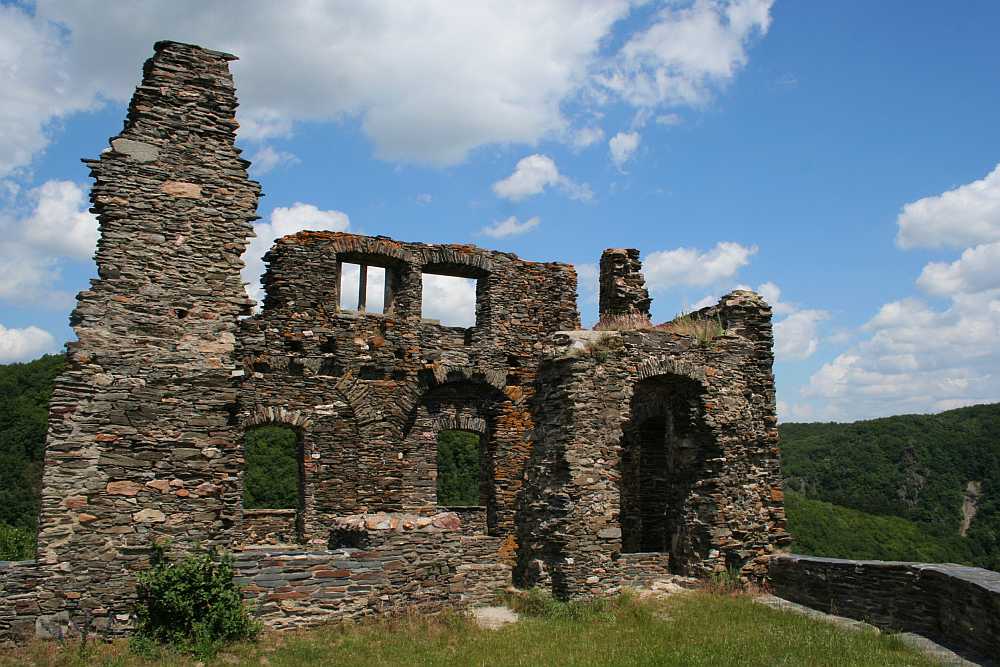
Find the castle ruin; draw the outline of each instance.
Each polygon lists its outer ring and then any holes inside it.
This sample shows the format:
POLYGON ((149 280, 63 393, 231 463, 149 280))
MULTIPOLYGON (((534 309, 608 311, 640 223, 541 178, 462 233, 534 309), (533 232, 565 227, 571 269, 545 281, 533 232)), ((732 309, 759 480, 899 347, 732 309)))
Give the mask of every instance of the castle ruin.
MULTIPOLYGON (((235 93, 229 55, 174 42, 160 42, 145 65, 122 131, 98 159, 86 161, 95 182, 90 196, 102 230, 96 257, 99 277, 81 295, 70 319, 79 339, 71 344, 51 401, 36 561, 0 564, 0 638, 46 636, 87 616, 100 627, 129 628, 136 573, 148 565, 151 543, 168 539, 173 550, 213 545, 233 553, 240 582, 260 619, 274 629, 408 609, 431 610, 489 602, 497 588, 543 586, 562 598, 599 595, 674 573, 700 577, 728 569, 759 580, 778 546, 787 543, 779 467, 770 307, 755 293, 739 290, 691 316, 719 328, 706 338, 666 326, 583 332, 576 304, 576 273, 570 264, 532 262, 470 245, 432 245, 342 233, 306 231, 279 239, 266 256, 263 309, 256 315, 239 276, 260 193, 236 147, 235 93), (286 425, 298 433, 299 501, 295 511, 252 511, 243 509, 244 432, 262 424, 286 425), (480 437, 479 506, 438 507, 435 489, 437 434, 443 430, 464 430, 480 437), (476 280, 475 324, 452 328, 421 317, 422 279, 432 274, 476 280), (382 313, 366 311, 363 289, 356 308, 343 308, 344 264, 385 272, 382 313)), ((601 257, 601 318, 648 317, 650 304, 637 249, 610 249, 601 257)))

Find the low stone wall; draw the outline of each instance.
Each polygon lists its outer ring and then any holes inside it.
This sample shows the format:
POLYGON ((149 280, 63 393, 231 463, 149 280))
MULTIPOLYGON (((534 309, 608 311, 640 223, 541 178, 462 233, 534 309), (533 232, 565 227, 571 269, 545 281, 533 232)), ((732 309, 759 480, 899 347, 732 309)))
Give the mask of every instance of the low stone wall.
POLYGON ((847 560, 794 555, 780 555, 771 558, 769 576, 776 596, 822 611, 865 621, 881 628, 919 633, 958 651, 995 660, 1000 658, 1000 573, 961 565, 847 560))
POLYGON ((313 625, 318 623, 412 610, 430 612, 492 602, 495 592, 511 584, 511 567, 495 562, 501 539, 484 536, 470 536, 457 532, 394 532, 382 536, 378 546, 367 550, 353 548, 313 551, 261 548, 249 548, 234 555, 237 581, 244 586, 245 597, 254 608, 254 614, 270 628, 280 629, 313 625))
POLYGON ((619 578, 623 584, 635 587, 647 587, 655 580, 670 577, 669 562, 669 554, 656 552, 650 553, 626 553, 620 554, 617 561, 619 578))
POLYGON ((34 637, 36 620, 42 611, 36 590, 40 577, 38 565, 33 561, 0 561, 0 643, 6 640, 34 637))
POLYGON ((245 533, 245 539, 248 544, 293 544, 297 542, 296 519, 297 512, 293 509, 252 509, 243 511, 243 525, 245 533))

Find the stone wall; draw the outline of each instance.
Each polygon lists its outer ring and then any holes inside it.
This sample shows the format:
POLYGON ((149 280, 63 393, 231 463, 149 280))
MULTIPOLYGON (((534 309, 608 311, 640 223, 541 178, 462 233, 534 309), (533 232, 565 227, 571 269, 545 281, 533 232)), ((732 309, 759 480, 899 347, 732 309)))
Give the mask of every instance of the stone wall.
POLYGON ((269 627, 277 629, 306 626, 335 619, 344 620, 376 614, 392 614, 410 610, 433 612, 495 602, 497 593, 510 585, 510 566, 497 561, 500 538, 464 533, 452 514, 447 522, 432 520, 419 525, 415 516, 381 517, 363 529, 369 547, 310 551, 260 548, 250 548, 236 554, 237 581, 244 586, 245 595, 256 615, 269 627))
POLYGON ((527 409, 542 356, 538 342, 560 329, 578 327, 575 271, 566 264, 526 262, 513 255, 465 245, 432 245, 330 232, 304 232, 278 240, 266 257, 265 297, 262 314, 243 321, 238 343, 245 373, 240 395, 240 415, 245 426, 273 422, 287 422, 303 431, 305 484, 305 540, 325 540, 328 518, 360 512, 407 511, 435 505, 437 433, 448 428, 475 432, 483 439, 482 496, 491 535, 513 535, 516 504, 530 450, 531 415, 527 409), (421 317, 422 275, 429 272, 477 279, 476 324, 469 328, 448 327, 421 317), (340 273, 344 261, 384 267, 391 293, 384 313, 359 312, 340 308, 340 273))
POLYGON ((247 178, 247 164, 234 144, 236 99, 228 64, 234 56, 171 42, 160 42, 145 66, 122 132, 96 160, 85 160, 95 181, 90 197, 102 232, 96 254, 98 278, 80 295, 70 320, 79 340, 69 344, 66 369, 56 380, 51 403, 43 479, 38 544, 39 567, 46 573, 39 594, 58 599, 73 616, 87 612, 102 619, 131 607, 134 568, 143 565, 150 540, 168 538, 179 548, 195 543, 229 545, 240 522, 241 437, 233 419, 238 393, 234 380, 237 319, 251 310, 240 276, 242 254, 252 233, 259 186, 247 178))
POLYGON ((274 545, 281 544, 285 545, 298 543, 299 539, 298 530, 296 525, 297 511, 293 509, 244 509, 242 526, 244 539, 247 544, 255 544, 259 545, 268 544, 274 545))
POLYGON ((62 599, 54 596, 40 597, 38 588, 43 574, 35 561, 0 561, 0 642, 11 639, 28 639, 35 636, 36 620, 43 615, 57 615, 63 610, 62 599))
POLYGON ((615 248, 605 250, 600 259, 599 310, 601 317, 639 315, 648 317, 650 313, 651 301, 641 270, 640 254, 638 249, 629 249, 615 248))
POLYGON ((539 392, 534 403, 536 447, 528 468, 527 489, 519 522, 521 548, 517 580, 526 584, 550 585, 560 597, 600 593, 622 577, 622 552, 641 551, 647 543, 659 544, 656 550, 667 554, 670 571, 696 577, 735 567, 746 577, 762 579, 774 547, 788 543, 781 487, 772 367, 770 307, 756 294, 739 290, 723 298, 718 306, 699 312, 699 317, 719 320, 725 333, 708 341, 659 329, 612 332, 566 332, 555 335, 539 377, 539 392), (629 445, 654 418, 658 419, 662 474, 653 499, 629 492, 637 484, 650 484, 636 479, 637 464, 629 459, 629 445), (629 530, 640 530, 647 539, 628 544, 629 530), (645 505, 638 515, 628 502, 645 505))
POLYGON ((776 595, 824 612, 862 620, 884 629, 918 633, 974 658, 1000 659, 1000 573, 960 565, 846 560, 794 555, 781 555, 770 560, 770 581, 776 595))

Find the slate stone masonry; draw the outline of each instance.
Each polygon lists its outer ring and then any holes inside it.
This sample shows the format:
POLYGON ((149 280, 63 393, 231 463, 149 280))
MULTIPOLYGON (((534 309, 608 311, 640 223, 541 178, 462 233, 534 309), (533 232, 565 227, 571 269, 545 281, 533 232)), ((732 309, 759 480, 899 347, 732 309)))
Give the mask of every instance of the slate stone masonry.
POLYGON ((66 371, 57 379, 50 409, 37 560, 0 566, 0 640, 58 634, 92 618, 94 627, 127 631, 132 621, 135 573, 148 566, 150 544, 167 539, 178 554, 203 544, 234 552, 240 581, 264 621, 275 629, 408 609, 432 610, 489 602, 497 589, 512 584, 548 586, 559 597, 601 595, 676 573, 703 575, 731 567, 750 579, 763 577, 775 548, 787 543, 779 471, 769 306, 753 292, 734 292, 696 315, 723 328, 710 341, 648 326, 649 302, 637 249, 608 249, 601 258, 601 315, 635 317, 636 331, 581 332, 574 267, 466 245, 417 243, 343 233, 305 231, 279 239, 266 255, 263 310, 254 314, 239 277, 260 191, 235 145, 237 102, 228 64, 234 56, 176 42, 159 42, 145 67, 123 130, 98 159, 86 161, 95 180, 91 197, 100 225, 96 281, 80 295, 70 321, 80 339, 68 346, 66 371), (267 423, 283 425, 298 433, 299 502, 296 510, 243 510, 244 433, 267 423), (455 429, 480 437, 479 506, 442 508, 436 498, 437 434, 455 429), (476 280, 475 323, 453 328, 423 317, 423 277, 434 274, 476 280), (353 311, 343 307, 344 264, 382 268, 386 275, 383 312, 374 312, 362 297, 353 311))
POLYGON ((770 561, 770 580, 776 595, 823 612, 862 620, 886 630, 912 632, 926 636, 983 664, 1000 664, 1000 573, 961 565, 847 560, 795 555, 782 555, 770 561))

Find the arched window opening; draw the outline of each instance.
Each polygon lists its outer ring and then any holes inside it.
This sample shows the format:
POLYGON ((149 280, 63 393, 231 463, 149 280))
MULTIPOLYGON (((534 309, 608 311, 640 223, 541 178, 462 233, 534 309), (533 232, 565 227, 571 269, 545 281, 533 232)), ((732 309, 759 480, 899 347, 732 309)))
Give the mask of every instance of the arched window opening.
POLYGON ((244 495, 243 499, 244 509, 296 510, 295 531, 301 537, 303 528, 304 492, 304 465, 302 437, 298 430, 283 425, 265 425, 248 430, 245 435, 244 495))
POLYGON ((623 430, 621 457, 621 495, 620 518, 623 552, 652 552, 669 553, 671 571, 683 571, 694 547, 690 530, 692 517, 688 497, 701 472, 708 445, 701 416, 700 397, 701 387, 694 381, 678 376, 658 376, 638 383, 634 391, 631 409, 632 417, 623 430))
POLYGON ((483 506, 487 504, 483 480, 484 472, 484 462, 482 437, 478 434, 459 430, 444 430, 438 433, 437 445, 437 505, 446 507, 483 506))

